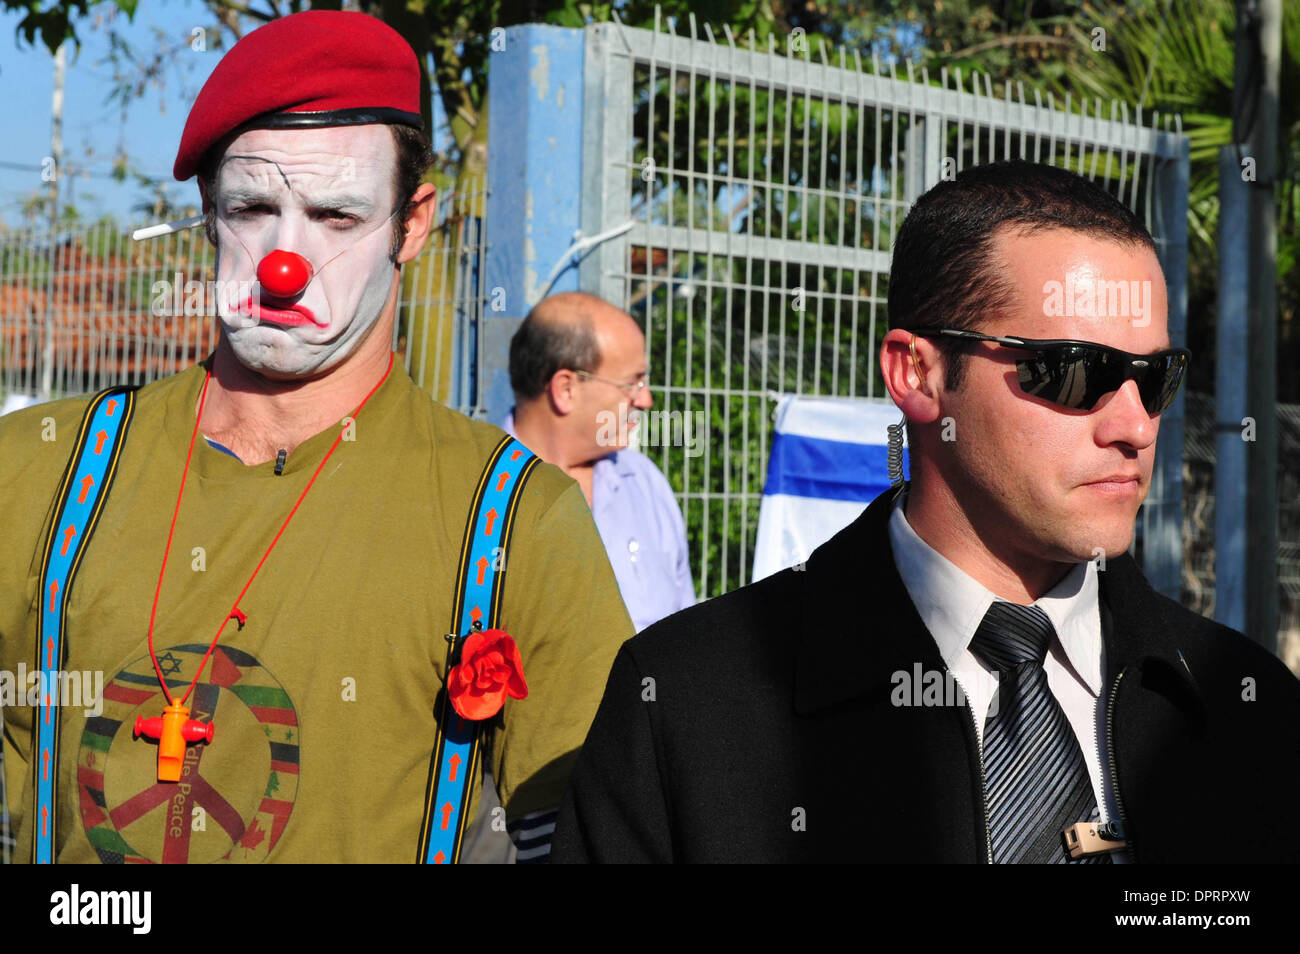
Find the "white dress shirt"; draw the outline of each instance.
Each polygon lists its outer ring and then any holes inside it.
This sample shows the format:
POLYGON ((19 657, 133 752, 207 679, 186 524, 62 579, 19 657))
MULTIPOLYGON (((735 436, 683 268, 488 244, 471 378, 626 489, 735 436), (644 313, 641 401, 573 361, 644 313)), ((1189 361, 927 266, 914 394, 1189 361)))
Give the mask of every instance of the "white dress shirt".
MULTIPOLYGON (((1102 767, 1105 756, 1105 702, 1102 683, 1104 660, 1096 563, 1090 561, 1076 565, 1058 584, 1034 603, 1049 617, 1057 633, 1043 662, 1050 690, 1061 705, 1081 747, 1103 822, 1116 814, 1112 781, 1102 767)), ((975 715, 977 738, 982 747, 984 717, 997 687, 996 670, 982 662, 969 648, 975 632, 997 596, 923 541, 909 524, 904 512, 905 494, 900 494, 892 511, 889 528, 895 563, 902 581, 920 617, 936 643, 945 665, 952 671, 975 715)), ((1123 852, 1113 852, 1112 860, 1121 863, 1123 852)))

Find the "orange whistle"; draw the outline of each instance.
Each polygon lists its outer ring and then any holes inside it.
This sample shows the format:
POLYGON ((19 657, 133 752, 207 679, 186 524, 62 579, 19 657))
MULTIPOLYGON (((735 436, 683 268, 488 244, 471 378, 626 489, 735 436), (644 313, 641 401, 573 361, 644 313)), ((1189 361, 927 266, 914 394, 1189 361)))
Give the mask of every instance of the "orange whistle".
POLYGON ((214 724, 188 719, 189 709, 178 703, 174 703, 165 707, 163 716, 147 718, 138 715, 134 729, 135 735, 159 740, 158 763, 158 781, 180 782, 186 742, 212 741, 214 736, 214 724))

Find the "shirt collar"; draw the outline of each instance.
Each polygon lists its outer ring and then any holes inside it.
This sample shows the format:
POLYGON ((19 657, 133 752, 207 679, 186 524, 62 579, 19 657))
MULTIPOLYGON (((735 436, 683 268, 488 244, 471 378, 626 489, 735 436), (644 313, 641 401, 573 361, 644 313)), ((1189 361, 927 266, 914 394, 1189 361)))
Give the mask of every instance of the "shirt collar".
POLYGON ((616 470, 620 477, 628 477, 635 476, 638 471, 634 457, 634 451, 630 448, 616 450, 597 462, 597 467, 606 464, 616 470))
MULTIPOLYGON (((967 648, 989 607, 998 597, 922 540, 908 523, 903 508, 905 494, 898 495, 888 526, 897 570, 921 618, 937 644, 941 657, 950 668, 967 648)), ((1095 695, 1101 692, 1101 639, 1096 566, 1091 560, 1075 565, 1059 583, 1035 602, 1051 621, 1071 666, 1095 695)))

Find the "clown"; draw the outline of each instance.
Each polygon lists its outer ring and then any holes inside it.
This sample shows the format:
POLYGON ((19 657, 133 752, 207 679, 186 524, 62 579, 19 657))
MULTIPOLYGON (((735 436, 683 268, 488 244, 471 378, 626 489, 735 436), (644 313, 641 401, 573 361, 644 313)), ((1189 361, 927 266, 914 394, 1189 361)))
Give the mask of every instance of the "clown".
MULTIPOLYGON (((56 862, 345 861, 455 860, 436 848, 435 780, 492 771, 512 834, 527 831, 518 860, 545 860, 553 817, 615 652, 633 630, 580 488, 497 429, 447 410, 418 389, 392 351, 401 267, 420 254, 435 219, 435 188, 420 181, 431 159, 419 116, 419 69, 413 51, 381 21, 355 12, 307 11, 274 21, 241 39, 215 68, 189 115, 173 171, 181 182, 197 176, 207 233, 216 248, 220 344, 200 365, 134 391, 62 400, 0 418, 0 517, 11 541, 0 556, 0 667, 53 665, 106 672, 105 711, 95 720, 69 709, 27 709, 8 714, 4 752, 10 778, 30 777, 15 815, 19 858, 56 862), (464 555, 490 472, 510 480, 509 520, 489 519, 509 554, 481 593, 464 555), (62 480, 105 449, 113 465, 72 490, 62 480), (482 750, 452 750, 466 721, 475 720, 482 750), (446 692, 453 663, 474 674, 469 690, 446 692), (93 516, 72 519, 79 495, 93 516), (87 443, 102 420, 112 433, 87 443)), ((478 796, 470 789, 456 808, 458 819, 472 817, 478 796)))
POLYGON ((251 129, 231 142, 211 181, 201 180, 205 204, 214 213, 220 287, 235 289, 256 277, 260 300, 221 301, 224 337, 241 366, 280 380, 317 376, 359 352, 384 353, 387 342, 371 339, 378 325, 392 326, 398 265, 417 254, 433 210, 434 188, 426 183, 412 197, 419 233, 404 235, 396 257, 391 257, 391 224, 403 211, 391 178, 397 161, 395 141, 386 127, 375 125, 309 128, 288 136, 276 130, 251 129))

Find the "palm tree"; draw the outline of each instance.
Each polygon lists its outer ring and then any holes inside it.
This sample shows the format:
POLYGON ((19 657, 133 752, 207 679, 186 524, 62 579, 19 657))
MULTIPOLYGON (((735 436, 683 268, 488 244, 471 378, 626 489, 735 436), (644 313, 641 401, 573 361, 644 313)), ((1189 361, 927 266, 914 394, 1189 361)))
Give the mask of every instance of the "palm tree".
MULTIPOLYGON (((1084 16, 1069 21, 1066 32, 1083 45, 1097 26, 1105 31, 1106 50, 1045 73, 1040 82, 1059 93, 1070 87, 1075 94, 1134 103, 1146 111, 1175 112, 1181 116, 1183 133, 1190 139, 1189 228, 1189 314, 1206 316, 1208 320, 1189 323, 1189 343, 1197 354, 1213 354, 1218 280, 1218 158, 1221 147, 1234 143, 1233 113, 1235 8, 1231 0, 1153 0, 1121 6, 1084 7, 1084 16)), ((1279 359, 1282 369, 1300 364, 1295 316, 1300 302, 1300 270, 1296 266, 1300 236, 1300 100, 1284 94, 1300 85, 1300 5, 1284 3, 1277 198, 1278 204, 1279 359)), ((1279 378, 1279 401, 1300 401, 1300 383, 1291 374, 1279 378)), ((1212 363, 1202 362, 1190 386, 1212 391, 1212 363)), ((1246 139, 1246 129, 1237 129, 1235 141, 1246 139)))

